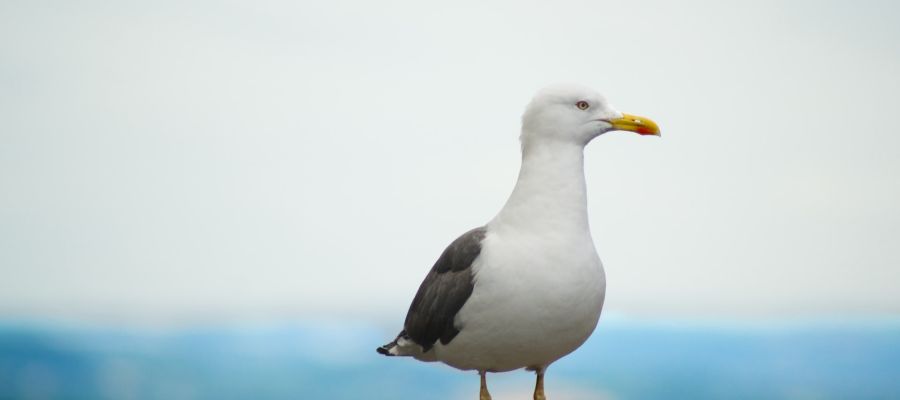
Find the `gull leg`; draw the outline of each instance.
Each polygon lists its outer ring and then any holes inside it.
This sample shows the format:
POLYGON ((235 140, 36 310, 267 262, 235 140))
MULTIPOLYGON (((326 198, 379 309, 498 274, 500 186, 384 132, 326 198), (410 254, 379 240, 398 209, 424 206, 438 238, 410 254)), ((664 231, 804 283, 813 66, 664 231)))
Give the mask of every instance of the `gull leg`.
POLYGON ((534 400, 546 400, 544 392, 544 368, 539 368, 535 370, 536 374, 536 382, 535 386, 534 397, 533 395, 534 400))
POLYGON ((492 400, 487 388, 486 379, 486 371, 479 371, 480 379, 480 400, 492 400))

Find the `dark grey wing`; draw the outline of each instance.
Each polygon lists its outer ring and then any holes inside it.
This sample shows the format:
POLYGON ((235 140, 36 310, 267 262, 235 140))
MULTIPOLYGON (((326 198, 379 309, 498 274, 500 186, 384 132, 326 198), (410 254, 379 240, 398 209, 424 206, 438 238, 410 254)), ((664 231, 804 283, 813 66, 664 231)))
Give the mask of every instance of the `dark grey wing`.
POLYGON ((404 324, 406 333, 413 341, 422 346, 424 352, 429 351, 438 339, 443 345, 448 343, 460 332, 454 324, 454 318, 472 293, 474 285, 471 265, 481 252, 481 245, 486 233, 486 227, 480 227, 471 230, 459 237, 446 248, 423 281, 410 307, 404 324))

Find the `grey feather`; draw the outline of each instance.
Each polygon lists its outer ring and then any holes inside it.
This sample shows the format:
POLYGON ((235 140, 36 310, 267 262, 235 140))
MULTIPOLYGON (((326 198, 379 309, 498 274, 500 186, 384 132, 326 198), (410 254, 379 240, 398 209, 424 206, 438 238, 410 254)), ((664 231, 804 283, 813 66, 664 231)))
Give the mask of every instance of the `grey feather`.
POLYGON ((459 332, 461 328, 454 325, 454 320, 456 315, 471 295, 474 288, 472 264, 481 252, 481 244, 486 234, 486 227, 480 227, 471 230, 459 237, 446 248, 423 281, 409 309, 404 325, 407 336, 421 346, 425 352, 429 351, 439 339, 443 345, 449 343, 459 332))

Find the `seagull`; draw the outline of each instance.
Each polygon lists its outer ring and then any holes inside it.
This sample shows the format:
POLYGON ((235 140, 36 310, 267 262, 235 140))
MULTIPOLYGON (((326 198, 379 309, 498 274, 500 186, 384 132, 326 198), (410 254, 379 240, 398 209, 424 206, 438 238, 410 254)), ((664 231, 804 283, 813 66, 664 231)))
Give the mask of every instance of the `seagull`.
POLYGON ((487 372, 505 372, 524 368, 537 374, 533 400, 545 400, 544 375, 549 365, 580 347, 595 330, 604 303, 606 284, 605 274, 590 233, 583 162, 585 146, 596 137, 610 131, 631 131, 643 135, 661 135, 658 126, 649 119, 619 112, 599 93, 587 87, 566 84, 550 86, 539 91, 529 103, 523 116, 520 136, 522 159, 517 182, 508 200, 496 216, 485 225, 471 230, 454 240, 441 254, 421 284, 409 308, 402 330, 394 340, 378 348, 376 352, 388 356, 410 356, 420 361, 441 362, 461 370, 474 370, 480 374, 480 400, 491 400, 486 380, 487 372))

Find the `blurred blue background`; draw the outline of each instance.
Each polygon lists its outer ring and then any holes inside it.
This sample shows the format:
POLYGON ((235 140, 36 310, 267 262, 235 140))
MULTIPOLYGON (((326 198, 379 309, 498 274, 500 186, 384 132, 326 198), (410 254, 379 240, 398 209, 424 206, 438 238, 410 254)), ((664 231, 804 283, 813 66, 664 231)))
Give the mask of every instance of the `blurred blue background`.
MULTIPOLYGON (((457 399, 473 398, 477 385, 477 374, 454 372, 448 367, 435 364, 421 365, 409 359, 386 359, 375 353, 373 344, 384 340, 384 333, 365 325, 322 323, 245 326, 206 326, 174 331, 123 330, 119 328, 9 324, 0 327, 0 393, 6 398, 30 398, 187 399, 202 398, 457 399)), ((859 321, 851 326, 822 322, 767 324, 710 324, 682 321, 652 322, 614 318, 606 318, 595 335, 577 352, 553 365, 548 375, 549 395, 556 399, 656 399, 661 398, 732 399, 885 399, 896 398, 900 389, 900 321, 859 321)), ((519 372, 488 377, 496 398, 529 398, 533 374, 519 372)))
MULTIPOLYGON (((511 191, 519 166, 518 119, 534 91, 551 82, 576 82, 597 88, 620 110, 653 118, 663 129, 659 141, 615 132, 597 139, 585 150, 591 229, 609 280, 602 324, 584 347, 551 367, 546 384, 552 400, 657 398, 900 399, 900 289, 900 130, 893 118, 900 106, 900 3, 892 1, 658 1, 456 2, 437 5, 408 0, 319 2, 287 1, 0 1, 0 398, 215 399, 219 398, 468 399, 476 393, 477 377, 444 366, 380 357, 373 350, 399 332, 409 302, 425 273, 452 238, 491 219, 511 191)), ((517 372, 490 377, 497 400, 531 397, 532 375, 517 372)))

